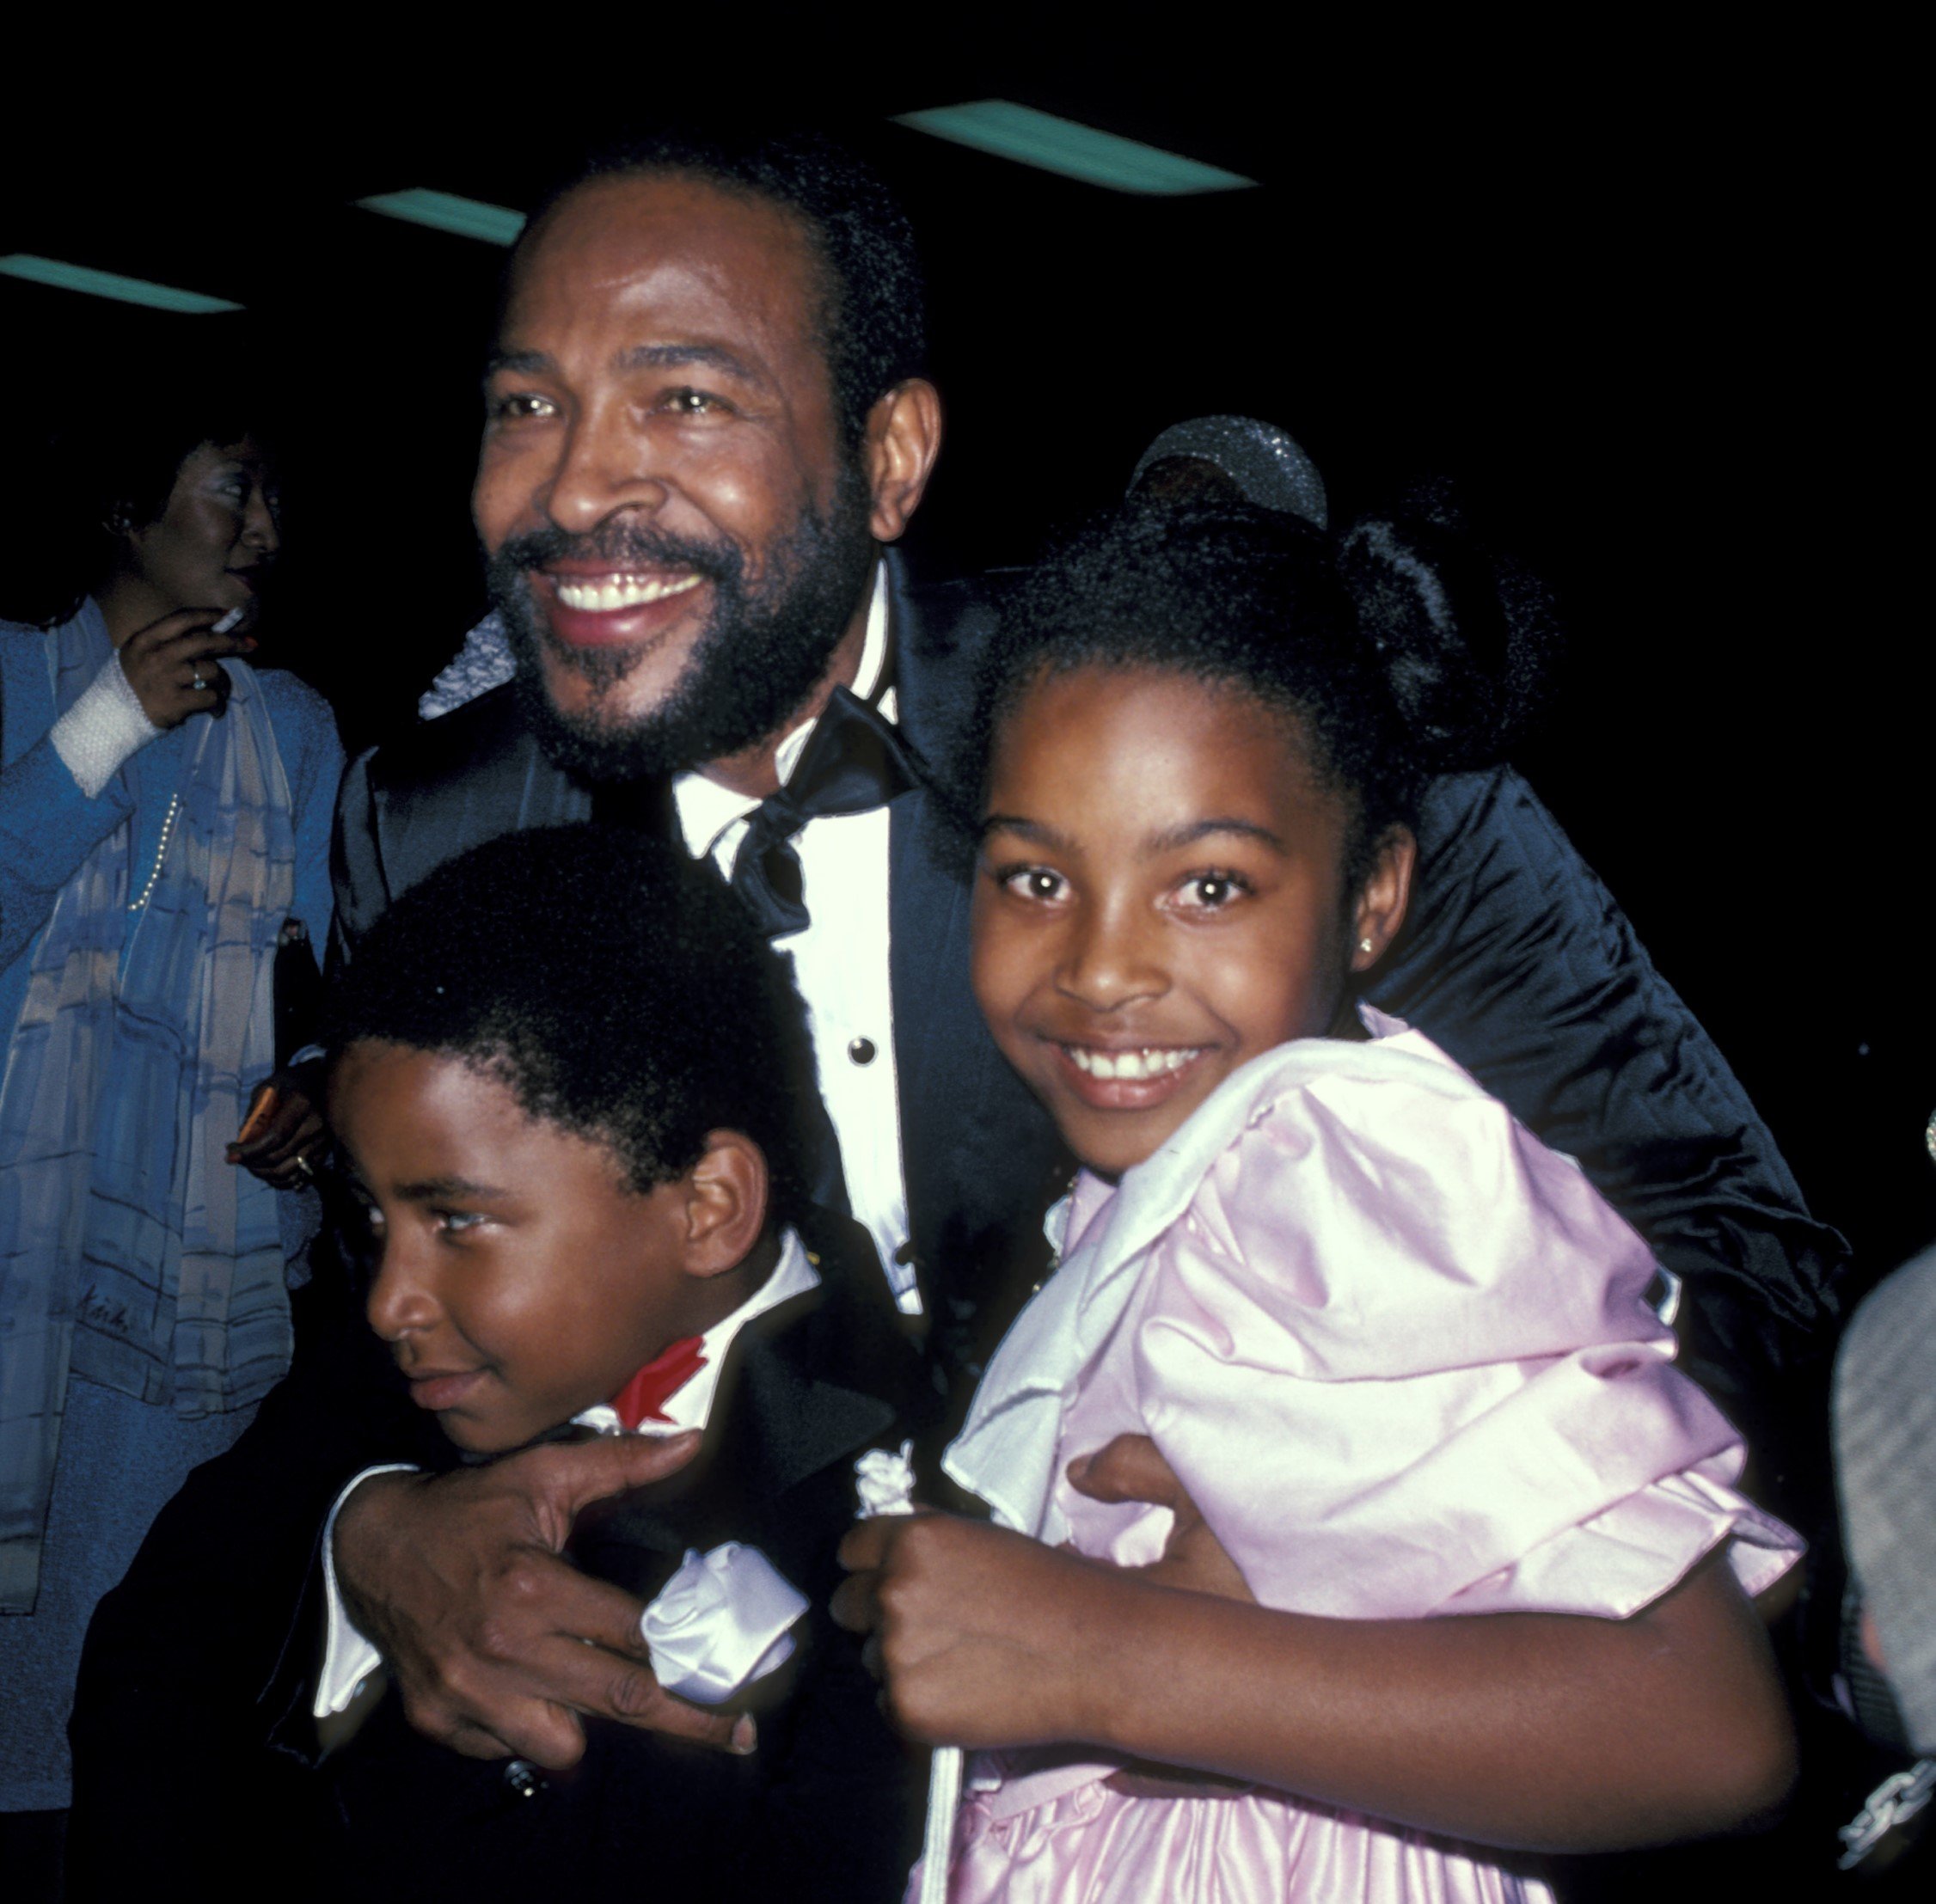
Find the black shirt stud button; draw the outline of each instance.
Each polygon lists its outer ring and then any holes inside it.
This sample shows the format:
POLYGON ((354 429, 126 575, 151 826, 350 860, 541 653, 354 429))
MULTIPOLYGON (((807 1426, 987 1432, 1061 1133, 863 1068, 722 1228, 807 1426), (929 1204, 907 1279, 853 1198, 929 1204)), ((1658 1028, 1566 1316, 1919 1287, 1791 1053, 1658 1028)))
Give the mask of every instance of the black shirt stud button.
POLYGON ((504 1770, 505 1783, 517 1797, 528 1799, 536 1797, 546 1789, 547 1781, 540 1769, 529 1761, 514 1758, 506 1764, 504 1770))
POLYGON ((864 1037, 857 1037, 851 1041, 848 1048, 848 1054, 851 1061, 858 1066, 865 1066, 872 1062, 876 1055, 876 1047, 871 1040, 864 1037))

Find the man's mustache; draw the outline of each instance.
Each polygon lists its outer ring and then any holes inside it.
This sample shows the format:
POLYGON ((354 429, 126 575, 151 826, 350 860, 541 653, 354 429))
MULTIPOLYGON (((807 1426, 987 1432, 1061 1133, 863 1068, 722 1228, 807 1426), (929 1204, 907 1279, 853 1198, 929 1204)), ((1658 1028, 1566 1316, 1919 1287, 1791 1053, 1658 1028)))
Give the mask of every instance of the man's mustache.
POLYGON ((610 563, 615 569, 653 566, 685 568, 716 584, 737 580, 744 566, 740 551, 727 542, 714 543, 676 536, 638 522, 604 522, 589 534, 573 535, 552 524, 508 537, 492 555, 490 566, 494 576, 505 578, 562 560, 610 563))

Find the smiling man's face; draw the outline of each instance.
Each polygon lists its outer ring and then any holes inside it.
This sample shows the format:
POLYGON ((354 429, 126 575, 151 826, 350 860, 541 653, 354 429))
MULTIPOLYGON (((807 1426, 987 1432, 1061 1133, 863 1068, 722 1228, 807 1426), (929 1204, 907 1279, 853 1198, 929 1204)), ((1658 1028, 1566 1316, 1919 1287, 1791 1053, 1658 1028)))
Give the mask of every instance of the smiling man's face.
POLYGON ((744 750, 781 727, 809 696, 861 608, 873 554, 868 488, 857 459, 841 454, 834 391, 820 327, 821 279, 805 230, 783 208, 677 174, 610 176, 584 185, 555 205, 519 253, 489 376, 474 512, 532 713, 554 755, 599 781, 688 768, 744 750))

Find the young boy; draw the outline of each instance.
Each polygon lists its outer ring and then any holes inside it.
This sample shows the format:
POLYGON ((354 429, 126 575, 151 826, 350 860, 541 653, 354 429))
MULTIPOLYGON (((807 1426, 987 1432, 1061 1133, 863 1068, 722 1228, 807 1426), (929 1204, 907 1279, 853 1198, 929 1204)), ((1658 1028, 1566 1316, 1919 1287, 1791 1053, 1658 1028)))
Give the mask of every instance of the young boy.
POLYGON ((854 1516, 853 1459, 893 1437, 910 1360, 871 1276, 849 1270, 841 1222, 810 1209, 798 1130, 800 1094, 813 1090, 811 1050, 786 971, 709 869, 640 836, 580 827, 509 836, 445 865, 399 900, 362 946, 334 999, 328 1111, 369 1246, 366 1315, 424 1417, 420 1465, 443 1469, 571 1434, 705 1430, 698 1456, 671 1480, 587 1511, 569 1550, 583 1568, 650 1601, 693 1550, 752 1546, 809 1601, 787 1668, 751 1688, 757 1743, 737 1755, 590 1721, 585 1760, 568 1775, 463 1757, 413 1732, 389 1699, 325 1763, 336 1896, 888 1899, 907 1870, 908 1776, 853 1643, 826 1619, 838 1541, 854 1516))

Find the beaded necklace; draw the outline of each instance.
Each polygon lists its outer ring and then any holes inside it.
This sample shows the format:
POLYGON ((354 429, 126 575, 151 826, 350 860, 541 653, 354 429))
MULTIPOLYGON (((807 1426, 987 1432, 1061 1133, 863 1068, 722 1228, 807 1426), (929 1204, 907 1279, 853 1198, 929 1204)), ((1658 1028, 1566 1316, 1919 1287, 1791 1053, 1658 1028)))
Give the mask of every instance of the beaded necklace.
POLYGON ((141 912, 148 903, 163 863, 180 809, 180 796, 179 793, 172 795, 161 832, 155 860, 138 898, 130 903, 128 909, 131 914, 141 912))

